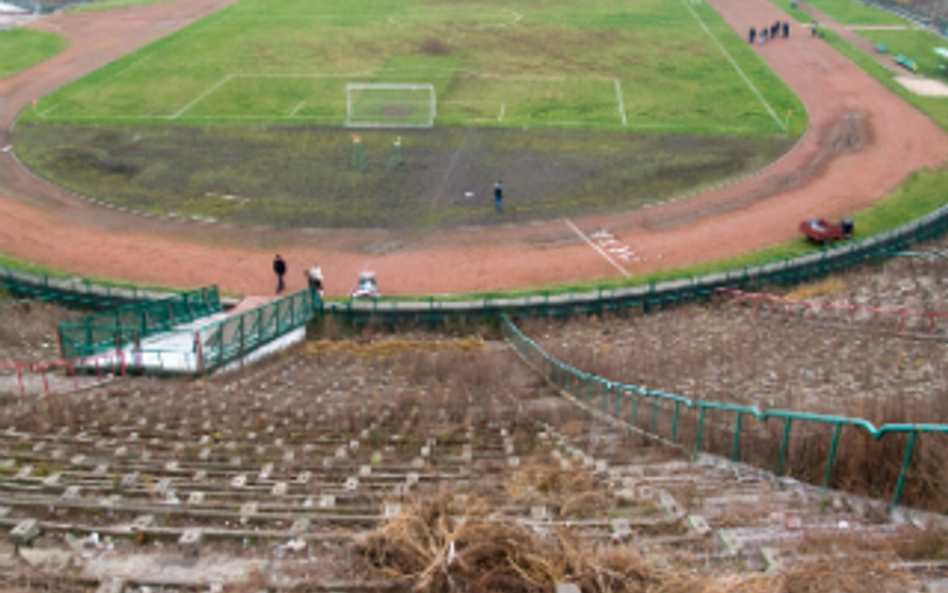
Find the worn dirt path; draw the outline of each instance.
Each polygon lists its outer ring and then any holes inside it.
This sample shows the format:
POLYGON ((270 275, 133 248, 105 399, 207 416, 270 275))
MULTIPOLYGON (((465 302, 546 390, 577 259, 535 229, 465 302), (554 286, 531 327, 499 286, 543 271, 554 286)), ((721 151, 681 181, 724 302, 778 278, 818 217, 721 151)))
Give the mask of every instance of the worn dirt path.
MULTIPOLYGON (((417 294, 506 289, 602 279, 620 272, 562 221, 516 226, 436 232, 408 239, 382 231, 271 231, 238 229, 154 219, 97 207, 28 174, 9 154, 0 154, 0 252, 80 275, 186 287, 215 283, 225 290, 247 294, 270 294, 275 284, 269 264, 277 251, 290 263, 289 288, 304 287, 302 270, 316 262, 326 274, 329 294, 346 294, 359 271, 367 267, 376 271, 384 294, 417 294)), ((948 152, 948 138, 940 128, 821 41, 794 29, 791 36, 754 48, 803 101, 809 112, 811 128, 794 150, 762 172, 723 188, 644 210, 574 221, 577 228, 588 234, 604 227, 635 255, 620 265, 631 274, 733 256, 793 238, 798 220, 811 216, 839 217, 867 207, 888 193, 914 170, 942 165, 948 152)), ((26 72, 0 82, 0 145, 6 145, 7 128, 32 100, 234 0, 181 0, 173 3, 119 11, 53 17, 33 25, 66 35, 71 44, 63 54, 26 72)), ((750 26, 790 19, 766 0, 709 0, 742 37, 750 26)))

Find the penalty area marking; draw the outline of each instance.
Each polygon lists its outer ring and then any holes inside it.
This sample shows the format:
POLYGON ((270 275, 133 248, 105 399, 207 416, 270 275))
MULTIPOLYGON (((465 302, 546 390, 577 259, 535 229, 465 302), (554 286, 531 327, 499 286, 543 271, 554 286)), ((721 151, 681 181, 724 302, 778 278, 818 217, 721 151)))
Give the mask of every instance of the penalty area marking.
POLYGON ((781 130, 785 132, 788 128, 785 124, 777 115, 773 109, 750 79, 720 42, 717 38, 691 6, 684 0, 681 2, 693 16, 697 22, 727 59, 770 114, 781 130))
POLYGON ((614 267, 626 277, 630 277, 631 275, 627 270, 620 265, 600 246, 586 235, 568 218, 564 218, 563 221, 584 241, 594 249, 614 267))
MULTIPOLYGON (((191 109, 234 80, 247 79, 277 80, 282 79, 300 80, 311 79, 362 79, 376 77, 381 70, 342 73, 231 73, 212 84, 186 105, 174 112, 162 115, 148 114, 86 114, 47 118, 48 114, 60 105, 55 105, 37 114, 40 118, 52 121, 87 120, 165 121, 170 120, 271 120, 276 121, 293 119, 336 122, 344 120, 344 116, 301 115, 301 111, 309 102, 303 101, 293 107, 286 105, 282 115, 272 114, 241 114, 207 113, 199 115, 188 115, 191 109)), ((686 124, 667 122, 644 122, 628 121, 620 79, 590 76, 577 77, 567 76, 507 76, 469 70, 457 70, 458 75, 497 81, 536 82, 598 82, 610 84, 613 89, 605 92, 614 93, 623 126, 628 129, 667 130, 671 131, 691 127, 686 124)), ((561 120, 551 120, 539 121, 528 118, 518 117, 516 113, 506 113, 506 102, 477 100, 449 100, 437 101, 445 105, 495 105, 498 111, 491 114, 485 112, 483 117, 466 118, 470 123, 502 123, 543 128, 571 128, 605 123, 612 117, 603 113, 603 119, 561 120)), ((725 133, 764 131, 771 128, 760 126, 702 126, 703 131, 725 133)), ((132 68, 152 57, 148 56, 125 69, 132 68)), ((344 108, 345 104, 333 102, 334 106, 344 108)), ((121 75, 123 71, 112 76, 121 75)))
MULTIPOLYGON (((99 86, 116 78, 150 60, 163 51, 167 50, 167 44, 166 46, 145 56, 115 73, 86 87, 75 94, 60 101, 38 114, 40 118, 44 118, 48 114, 62 105, 65 101, 73 99, 99 87, 99 86)), ((183 40, 195 34, 195 33, 219 24, 228 19, 233 15, 229 13, 215 20, 207 19, 202 20, 203 25, 191 27, 187 32, 178 31, 176 36, 171 39, 170 43, 174 44, 178 44, 183 40)))
POLYGON ((176 119, 178 118, 192 107, 234 78, 234 75, 227 75, 221 80, 207 89, 196 98, 171 116, 170 119, 176 119))
POLYGON ((90 91, 95 89, 100 85, 104 83, 109 82, 118 77, 153 58, 155 54, 151 54, 142 58, 111 75, 85 88, 61 101, 58 102, 38 114, 41 118, 45 118, 48 114, 63 104, 65 101, 74 99, 90 91))

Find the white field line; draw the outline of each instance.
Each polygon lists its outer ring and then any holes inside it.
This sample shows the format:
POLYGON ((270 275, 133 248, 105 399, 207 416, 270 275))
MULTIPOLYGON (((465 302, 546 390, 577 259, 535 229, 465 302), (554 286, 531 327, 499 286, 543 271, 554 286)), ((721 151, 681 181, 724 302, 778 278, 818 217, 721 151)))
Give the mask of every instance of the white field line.
POLYGON ((264 121, 284 119, 288 120, 292 119, 299 120, 315 120, 340 121, 341 117, 333 116, 303 115, 290 116, 288 115, 198 115, 196 116, 185 116, 180 119, 187 120, 262 120, 264 121))
MULTIPOLYGON (((183 115, 180 120, 196 121, 205 120, 246 120, 250 121, 297 120, 330 121, 340 121, 340 117, 332 116, 308 115, 298 115, 294 116, 271 114, 247 115, 208 114, 206 115, 183 115)), ((110 120, 137 121, 166 121, 172 116, 164 115, 71 115, 68 120, 85 121, 110 120)), ((531 120, 510 119, 505 117, 505 122, 514 123, 520 122, 524 125, 532 125, 538 129, 572 126, 582 126, 597 122, 587 121, 553 121, 537 124, 531 120)), ((754 127, 716 126, 702 129, 712 132, 730 133, 760 131, 754 127)), ((666 129, 671 130, 680 129, 687 126, 674 124, 642 124, 630 123, 628 127, 634 129, 666 129)), ((480 123, 491 122, 497 122, 497 117, 472 118, 467 121, 480 123)), ((343 109, 343 104, 337 106, 343 109)))
POLYGON ((292 111, 289 116, 294 117, 304 105, 307 102, 304 100, 299 103, 292 111))
POLYGON ((331 73, 327 74, 319 73, 296 73, 278 74, 262 73, 258 74, 252 73, 242 73, 230 74, 229 77, 234 78, 328 78, 349 78, 372 77, 377 75, 379 71, 365 71, 353 73, 331 73))
POLYGON ((598 245, 587 236, 568 218, 563 218, 564 222, 582 239, 594 249, 626 277, 630 277, 630 273, 621 266, 615 261, 598 245))
POLYGON ((213 85, 202 93, 196 98, 169 117, 173 120, 178 118, 192 107, 217 90, 234 78, 234 75, 228 75, 213 85))
POLYGON ((591 76, 549 76, 527 75, 507 75, 461 69, 382 69, 350 73, 333 73, 329 74, 315 73, 285 73, 281 74, 267 73, 244 73, 234 74, 230 76, 244 78, 342 78, 373 77, 386 72, 394 72, 436 74, 454 74, 458 76, 464 76, 511 81, 536 82, 596 81, 610 83, 614 82, 614 78, 591 76))
MULTIPOLYGON (((283 119, 310 120, 320 120, 337 121, 341 118, 333 116, 301 115, 294 116, 284 115, 237 115, 211 114, 209 115, 185 115, 179 119, 184 120, 279 120, 283 119)), ((164 115, 78 115, 69 117, 70 120, 82 120, 86 121, 105 120, 146 121, 166 121, 172 116, 164 115)))
POLYGON ((67 100, 71 100, 83 95, 103 84, 113 80, 119 76, 149 60, 155 56, 155 54, 151 54, 131 64, 110 76, 70 96, 63 100, 58 102, 44 111, 39 113, 40 118, 44 117, 49 113, 63 104, 67 100))
POLYGON ((624 101, 621 88, 621 82, 617 79, 613 79, 614 84, 618 101, 619 110, 623 126, 627 126, 627 118, 626 111, 624 105, 624 101))
MULTIPOLYGON (((109 77, 104 79, 85 89, 55 104, 39 114, 41 118, 60 106, 66 100, 75 98, 82 95, 104 83, 112 80, 158 55, 163 50, 159 50, 137 61, 109 77)), ((233 15, 229 13, 222 17, 209 22, 205 21, 203 25, 194 27, 190 32, 179 37, 175 40, 175 44, 179 43, 183 40, 195 34, 194 33, 218 24, 230 18, 233 15)))
MULTIPOLYGON (((187 111, 232 79, 240 78, 255 79, 337 79, 371 77, 378 75, 379 70, 348 73, 288 73, 284 74, 262 73, 231 73, 206 90, 187 105, 170 115, 75 115, 68 118, 78 120, 104 120, 155 121, 184 118, 190 120, 275 120, 296 118, 300 119, 333 121, 338 119, 332 116, 298 115, 299 105, 288 115, 212 114, 191 116, 185 115, 187 111)), ((594 81, 611 83, 616 91, 624 126, 634 129, 676 129, 687 127, 683 124, 655 122, 629 122, 625 109, 621 88, 621 82, 614 78, 592 77, 574 77, 570 76, 556 77, 509 76, 480 73, 476 71, 457 71, 462 75, 476 76, 500 80, 518 80, 532 82, 594 81)), ((584 126, 594 123, 602 123, 592 120, 567 120, 540 122, 524 119, 523 124, 542 128, 584 126)), ((500 111, 497 117, 469 119, 473 122, 501 122, 516 123, 521 119, 507 117, 505 103, 499 103, 500 111)), ((712 132, 731 133, 735 132, 758 131, 756 127, 728 126, 714 126, 705 128, 712 132)), ((449 100, 439 102, 446 104, 498 104, 498 101, 477 101, 449 100)), ((152 57, 151 55, 129 66, 127 70, 152 57)), ((49 110, 39 115, 44 116, 49 110)))
POLYGON ((770 114, 781 130, 786 131, 786 126, 784 122, 780 120, 773 109, 753 83, 737 63, 690 5, 685 0, 681 0, 683 4, 698 22, 701 27, 724 55, 764 106, 770 114))

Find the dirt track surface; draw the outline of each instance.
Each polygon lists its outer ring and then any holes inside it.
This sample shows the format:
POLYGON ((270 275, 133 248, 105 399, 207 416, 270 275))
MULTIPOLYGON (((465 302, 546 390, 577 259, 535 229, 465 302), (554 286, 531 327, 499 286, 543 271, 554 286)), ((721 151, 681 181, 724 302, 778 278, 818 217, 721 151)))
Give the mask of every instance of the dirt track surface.
MULTIPOLYGON (((406 240, 381 231, 278 231, 238 229, 154 219, 98 207, 32 176, 9 154, 0 153, 0 252, 79 275, 185 287, 216 284, 226 291, 270 295, 276 283, 269 264, 279 251, 289 263, 288 285, 291 290, 305 286, 302 270, 318 262, 326 274, 329 294, 345 294, 362 268, 375 270, 384 294, 424 294, 508 289, 602 279, 621 272, 575 233, 566 220, 530 225, 437 232, 406 240)), ((626 273, 633 274, 728 257, 794 238, 798 220, 812 216, 839 217, 867 207, 889 193, 913 170, 941 165, 948 154, 948 138, 940 128, 821 41, 794 27, 789 40, 779 39, 755 49, 802 100, 809 110, 810 129, 794 150, 762 172, 731 185, 686 199, 620 215, 572 221, 587 235, 604 228, 635 256, 616 261, 626 273)), ((183 0, 133 9, 52 17, 32 26, 67 36, 70 48, 52 60, 0 82, 0 146, 6 146, 9 126, 32 100, 235 0, 183 0)), ((766 0, 713 0, 709 1, 742 37, 750 26, 790 19, 766 0)))

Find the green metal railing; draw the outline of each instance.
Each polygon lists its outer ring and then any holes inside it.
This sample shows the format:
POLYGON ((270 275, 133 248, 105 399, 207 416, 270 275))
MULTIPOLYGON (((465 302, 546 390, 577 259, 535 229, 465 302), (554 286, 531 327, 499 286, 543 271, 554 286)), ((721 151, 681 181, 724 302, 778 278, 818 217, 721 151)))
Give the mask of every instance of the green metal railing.
POLYGON ((948 259, 948 252, 924 252, 906 251, 904 252, 899 252, 894 254, 895 256, 932 260, 948 259))
POLYGON ((694 447, 695 452, 701 452, 704 443, 708 410, 731 412, 735 419, 732 431, 730 457, 731 461, 740 461, 740 442, 744 417, 752 417, 764 422, 772 418, 784 423, 774 470, 777 475, 784 475, 792 426, 797 422, 813 423, 833 427, 831 442, 824 469, 823 486, 828 488, 843 427, 855 427, 863 430, 876 441, 889 434, 902 434, 907 436, 902 462, 891 503, 896 506, 900 501, 918 436, 927 433, 948 434, 948 425, 932 424, 889 424, 878 427, 863 419, 776 409, 761 410, 753 406, 697 400, 633 385, 620 384, 581 371, 560 361, 546 353, 538 344, 523 334, 505 314, 502 321, 505 338, 527 362, 543 374, 547 381, 589 408, 594 409, 597 398, 600 413, 621 421, 620 415, 623 399, 627 399, 630 416, 628 426, 641 430, 640 424, 643 419, 649 427, 644 432, 677 445, 682 406, 697 411, 698 416, 694 447), (672 421, 668 434, 661 434, 658 424, 659 408, 663 403, 666 409, 671 409, 672 421), (642 407, 651 418, 641 418, 642 407))
POLYGON ((317 311, 317 315, 334 317, 348 324, 379 323, 389 325, 408 323, 449 323, 457 319, 498 318, 503 312, 521 317, 568 317, 579 314, 601 314, 632 309, 647 313, 683 303, 710 299, 720 288, 726 288, 752 291, 768 285, 794 285, 814 281, 869 261, 879 261, 907 251, 910 246, 938 238, 948 232, 948 206, 944 206, 919 219, 887 232, 794 258, 786 258, 716 273, 630 287, 601 287, 578 293, 559 294, 543 293, 520 297, 488 296, 467 300, 440 300, 433 297, 399 301, 359 300, 327 303, 317 311))
POLYGON ((208 287, 193 291, 118 307, 59 324, 58 328, 62 359, 76 359, 111 350, 119 350, 125 345, 136 343, 153 334, 169 331, 175 326, 223 311, 217 287, 208 287))
POLYGON ((313 318, 315 310, 313 294, 308 288, 252 310, 232 316, 200 329, 200 338, 196 343, 199 365, 198 374, 209 372, 235 360, 241 359, 248 353, 290 332, 307 325, 313 318))
POLYGON ((85 279, 56 277, 41 273, 30 273, 14 270, 6 266, 0 266, 0 289, 5 290, 13 299, 53 301, 67 307, 91 310, 102 310, 124 305, 149 301, 166 297, 168 293, 159 293, 142 290, 134 286, 108 286, 92 283, 85 279))

